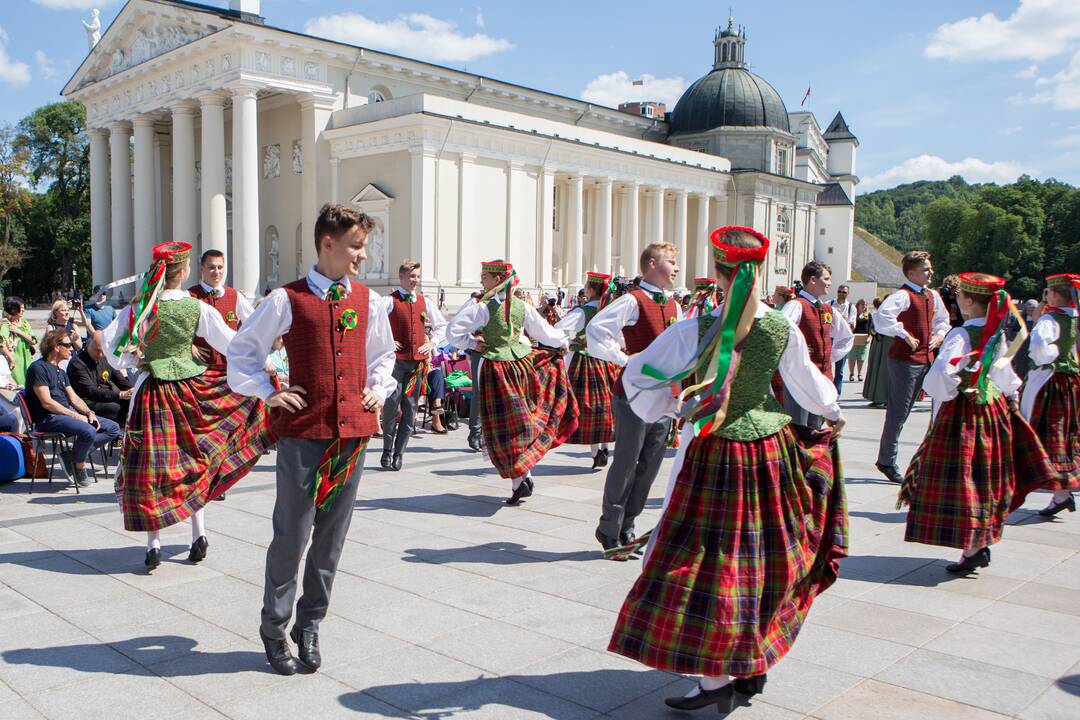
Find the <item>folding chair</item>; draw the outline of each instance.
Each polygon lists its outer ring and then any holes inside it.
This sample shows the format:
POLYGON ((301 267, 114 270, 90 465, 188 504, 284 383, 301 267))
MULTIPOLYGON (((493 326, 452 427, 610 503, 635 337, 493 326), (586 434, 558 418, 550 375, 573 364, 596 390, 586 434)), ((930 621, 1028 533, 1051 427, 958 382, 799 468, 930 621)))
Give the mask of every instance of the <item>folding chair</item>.
MULTIPOLYGON (((25 391, 18 391, 17 396, 22 414, 32 440, 32 445, 35 455, 42 453, 45 441, 49 441, 51 452, 49 466, 48 483, 52 484, 57 454, 58 445, 62 453, 70 450, 69 436, 58 432, 45 432, 36 430, 26 401, 25 391)), ((29 493, 32 494, 36 480, 36 473, 32 471, 29 493)), ((80 488, 74 478, 69 478, 75 486, 77 494, 81 494, 80 488)))

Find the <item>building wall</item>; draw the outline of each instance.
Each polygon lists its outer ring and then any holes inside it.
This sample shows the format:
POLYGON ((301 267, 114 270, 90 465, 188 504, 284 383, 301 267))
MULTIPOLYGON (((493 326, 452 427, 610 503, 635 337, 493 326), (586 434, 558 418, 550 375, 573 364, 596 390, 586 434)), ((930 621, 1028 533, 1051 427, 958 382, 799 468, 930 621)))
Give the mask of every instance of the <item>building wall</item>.
POLYGON ((854 208, 850 206, 826 206, 817 208, 817 230, 814 253, 815 258, 829 265, 833 272, 834 282, 851 280, 851 251, 853 239, 854 208))

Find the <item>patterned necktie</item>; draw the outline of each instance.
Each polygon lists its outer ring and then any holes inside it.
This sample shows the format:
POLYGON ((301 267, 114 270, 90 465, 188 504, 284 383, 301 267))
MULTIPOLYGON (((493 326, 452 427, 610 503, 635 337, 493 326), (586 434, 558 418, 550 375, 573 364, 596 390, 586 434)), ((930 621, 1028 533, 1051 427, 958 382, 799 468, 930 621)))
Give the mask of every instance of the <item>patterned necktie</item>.
POLYGON ((652 294, 652 298, 657 304, 662 305, 666 305, 667 299, 665 293, 661 292, 656 292, 652 294))
POLYGON ((404 293, 403 296, 404 301, 409 302, 415 302, 416 298, 415 297, 412 293, 404 293))
POLYGON ((214 298, 219 298, 223 297, 223 290, 218 288, 216 288, 212 290, 212 294, 214 298))
POLYGON ((344 295, 344 287, 342 283, 336 282, 329 287, 326 298, 330 301, 339 301, 343 299, 344 295))

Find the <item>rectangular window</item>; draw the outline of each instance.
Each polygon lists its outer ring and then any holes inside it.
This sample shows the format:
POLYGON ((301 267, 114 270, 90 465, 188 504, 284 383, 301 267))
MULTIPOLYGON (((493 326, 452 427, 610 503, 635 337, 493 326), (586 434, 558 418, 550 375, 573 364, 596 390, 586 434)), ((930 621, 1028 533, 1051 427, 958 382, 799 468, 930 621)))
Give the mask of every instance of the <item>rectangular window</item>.
POLYGON ((829 248, 828 246, 827 253, 829 254, 833 254, 834 250, 834 249, 831 245, 829 248))
POLYGON ((819 234, 823 236, 826 234, 826 230, 825 228, 821 228, 819 232, 819 234))

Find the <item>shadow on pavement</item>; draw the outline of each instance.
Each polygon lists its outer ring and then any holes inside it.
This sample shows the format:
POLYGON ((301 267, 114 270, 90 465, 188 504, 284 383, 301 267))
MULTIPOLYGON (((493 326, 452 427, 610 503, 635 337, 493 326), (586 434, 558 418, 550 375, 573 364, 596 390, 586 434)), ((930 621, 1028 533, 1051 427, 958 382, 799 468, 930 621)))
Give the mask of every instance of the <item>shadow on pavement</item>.
MULTIPOLYGON (((0 554, 0 568, 7 564, 24 566, 35 570, 70 575, 85 575, 146 574, 144 563, 145 547, 133 545, 129 547, 63 550, 41 550, 0 554)), ((162 545, 163 565, 174 564, 190 565, 181 553, 190 547, 185 545, 162 545)))
POLYGON ((583 550, 570 553, 551 552, 530 550, 526 545, 510 542, 492 542, 481 545, 442 549, 412 548, 405 550, 406 556, 402 558, 403 562, 442 564, 451 562, 458 563, 470 563, 490 565, 510 565, 543 563, 559 561, 581 562, 586 561, 597 561, 602 553, 583 550))
POLYGON ((397 511, 424 514, 439 514, 463 517, 485 518, 494 516, 503 504, 503 499, 490 496, 468 496, 455 493, 445 493, 436 495, 420 495, 394 498, 358 499, 353 506, 357 510, 368 510, 387 509, 397 511))

